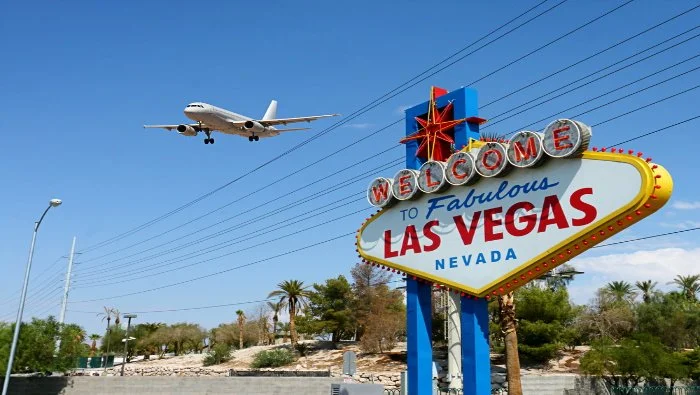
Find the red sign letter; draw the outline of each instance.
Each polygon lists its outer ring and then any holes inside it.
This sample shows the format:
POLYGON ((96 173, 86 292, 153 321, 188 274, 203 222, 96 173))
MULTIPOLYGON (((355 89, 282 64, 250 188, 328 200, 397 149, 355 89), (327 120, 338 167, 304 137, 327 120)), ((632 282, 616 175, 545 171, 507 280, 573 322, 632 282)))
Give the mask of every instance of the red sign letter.
POLYGON ((436 250, 441 245, 441 240, 440 236, 433 232, 432 227, 439 226, 439 220, 434 220, 429 222, 424 226, 423 230, 423 234, 431 241, 431 245, 424 246, 423 250, 426 252, 430 252, 436 250))
POLYGON ((515 154, 515 160, 519 162, 523 159, 528 160, 532 157, 537 157, 537 150, 536 141, 535 137, 529 137, 527 141, 527 149, 525 149, 520 141, 516 141, 514 144, 515 154))
POLYGON ((557 150, 562 150, 574 147, 570 142, 568 143, 561 144, 562 141, 566 141, 570 138, 569 134, 563 134, 562 132, 568 131, 570 128, 571 127, 567 126, 562 127, 552 131, 553 138, 554 144, 554 148, 557 150))
POLYGON ((386 230, 384 233, 384 257, 387 258, 391 258, 396 257, 398 256, 398 252, 394 251, 392 251, 391 246, 392 241, 391 238, 391 230, 386 230))
POLYGON ((572 226, 582 226, 587 225, 593 222, 597 215, 597 209, 593 206, 583 201, 582 198, 583 195, 592 195, 594 191, 590 188, 583 188, 576 191, 571 195, 570 199, 570 203, 573 208, 580 211, 585 215, 581 218, 576 218, 572 219, 572 226))
POLYGON ((465 245, 471 245, 475 232, 481 213, 481 211, 476 211, 473 215, 470 225, 468 230, 462 216, 456 216, 453 218, 455 222, 457 230, 458 230, 462 240, 465 245))

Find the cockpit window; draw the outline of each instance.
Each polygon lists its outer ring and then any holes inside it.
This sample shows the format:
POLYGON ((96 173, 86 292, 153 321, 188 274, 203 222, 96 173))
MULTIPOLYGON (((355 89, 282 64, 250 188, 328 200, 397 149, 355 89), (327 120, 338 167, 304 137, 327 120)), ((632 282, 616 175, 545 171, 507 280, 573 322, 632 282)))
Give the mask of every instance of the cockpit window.
POLYGON ((188 108, 193 107, 204 108, 204 106, 203 105, 195 104, 191 104, 186 106, 188 108))

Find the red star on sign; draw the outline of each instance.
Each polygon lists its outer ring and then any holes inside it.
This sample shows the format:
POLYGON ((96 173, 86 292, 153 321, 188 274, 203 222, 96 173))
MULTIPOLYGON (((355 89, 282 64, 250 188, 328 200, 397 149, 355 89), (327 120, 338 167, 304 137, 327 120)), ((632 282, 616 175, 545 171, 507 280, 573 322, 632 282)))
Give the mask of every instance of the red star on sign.
POLYGON ((451 102, 441 110, 437 108, 436 101, 436 88, 432 86, 427 119, 415 117, 416 122, 420 125, 420 129, 416 132, 400 140, 403 144, 413 140, 419 140, 419 146, 416 152, 416 157, 426 160, 446 161, 451 154, 451 146, 454 142, 453 135, 449 134, 450 129, 459 124, 464 122, 468 119, 448 120, 448 118, 453 106, 451 102))

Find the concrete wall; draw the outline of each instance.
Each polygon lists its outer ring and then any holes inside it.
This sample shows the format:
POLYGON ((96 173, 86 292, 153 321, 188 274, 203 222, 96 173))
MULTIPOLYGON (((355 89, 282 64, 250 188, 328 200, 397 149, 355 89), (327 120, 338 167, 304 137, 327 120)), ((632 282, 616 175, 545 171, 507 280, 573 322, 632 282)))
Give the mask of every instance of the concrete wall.
POLYGON ((123 394, 127 395, 176 394, 210 394, 291 395, 295 394, 324 395, 330 395, 331 383, 341 383, 343 379, 335 378, 285 377, 145 377, 133 376, 131 377, 55 377, 37 378, 13 377, 10 382, 9 395, 80 395, 123 394))
MULTIPOLYGON (((330 383, 342 383, 342 378, 318 377, 223 377, 141 376, 107 377, 75 376, 77 377, 51 377, 41 378, 13 377, 10 383, 10 395, 91 395, 106 394, 115 395, 188 394, 209 394, 292 395, 300 394, 309 395, 330 395, 330 383)), ((554 375, 522 375, 523 395, 606 395, 607 391, 595 380, 572 374, 558 374, 554 375)))

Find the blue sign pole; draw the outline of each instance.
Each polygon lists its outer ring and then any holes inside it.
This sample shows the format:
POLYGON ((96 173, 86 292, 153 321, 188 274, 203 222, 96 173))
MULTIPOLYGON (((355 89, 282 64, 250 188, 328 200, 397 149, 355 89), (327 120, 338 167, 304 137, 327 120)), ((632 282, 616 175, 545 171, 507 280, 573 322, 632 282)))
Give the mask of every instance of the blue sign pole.
POLYGON ((488 310, 488 301, 484 299, 461 297, 462 357, 463 394, 487 395, 491 392, 490 369, 489 329, 488 310))
MULTIPOLYGON (((432 346, 431 337, 432 317, 431 302, 432 284, 407 278, 407 342, 408 390, 409 395, 417 395, 432 394, 432 346)), ((478 361, 479 363, 470 362, 469 369, 463 362, 464 394, 482 394, 482 392, 467 391, 467 381, 479 383, 487 380, 490 391, 490 375, 488 341, 488 320, 485 300, 482 306, 478 304, 462 303, 462 348, 463 360, 478 361), (486 370, 483 369, 483 346, 482 337, 486 339, 485 346, 486 354, 486 370), (478 332, 479 323, 485 317, 485 331, 478 332), (471 332, 464 329, 471 322, 471 332)), ((477 92, 473 89, 462 88, 436 97, 437 108, 443 108, 452 102, 453 106, 453 119, 461 119, 478 116, 477 92)), ((470 138, 479 139, 479 123, 470 122, 460 124, 454 127, 454 141, 455 149, 459 150, 467 146, 470 138)), ((420 128, 415 119, 428 113, 430 102, 424 102, 406 110, 406 137, 414 133, 420 128)), ((418 142, 414 140, 406 143, 406 169, 419 169, 423 162, 416 154, 418 147, 418 142)))
POLYGON ((431 334, 432 330, 431 289, 431 284, 417 281, 409 278, 407 282, 407 349, 408 391, 409 395, 418 394, 432 394, 432 351, 431 334))

